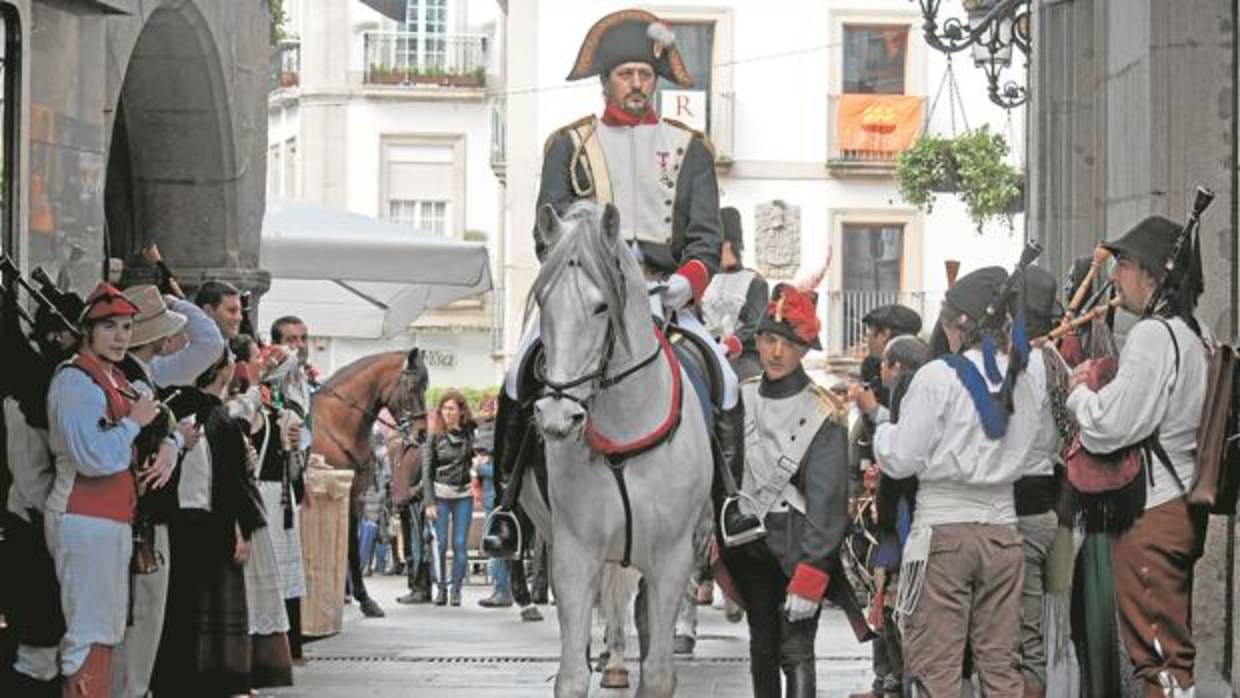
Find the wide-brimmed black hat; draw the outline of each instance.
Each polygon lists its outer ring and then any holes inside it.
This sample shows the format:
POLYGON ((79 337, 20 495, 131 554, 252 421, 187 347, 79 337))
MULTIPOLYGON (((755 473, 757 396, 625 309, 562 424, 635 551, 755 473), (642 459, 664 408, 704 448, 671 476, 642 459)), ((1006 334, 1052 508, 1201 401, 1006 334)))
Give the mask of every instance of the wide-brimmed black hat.
POLYGON ((922 325, 922 320, 919 314, 911 308, 898 304, 891 304, 876 307, 862 318, 862 324, 882 329, 889 330, 892 336, 907 335, 915 335, 920 332, 922 325))
POLYGON ((1100 245, 1116 256, 1122 255, 1134 258, 1146 269, 1156 274, 1161 274, 1170 255, 1175 242, 1181 231, 1181 226, 1161 216, 1150 216, 1139 223, 1122 236, 1112 241, 1105 242, 1100 245))
POLYGON ((720 216, 723 232, 723 239, 731 244, 733 253, 739 256, 743 249, 743 232, 741 219, 739 211, 733 207, 725 207, 720 209, 720 216))
POLYGON ((1038 337, 1046 335, 1054 324, 1062 315, 1062 308, 1058 299, 1058 288, 1057 279, 1049 272, 1039 267, 1029 266, 1024 269, 1023 288, 1023 308, 1025 315, 1026 337, 1038 337))
POLYGON ((759 323, 758 332, 776 334, 807 348, 817 350, 822 349, 819 337, 821 326, 816 309, 817 294, 811 291, 801 291, 789 284, 782 283, 776 285, 772 293, 770 301, 759 323))
POLYGON ((683 87, 691 87, 693 81, 674 42, 674 35, 669 26, 647 10, 628 9, 612 13, 597 21, 587 33, 567 80, 575 80, 598 75, 606 76, 616 66, 629 62, 641 62, 651 65, 655 74, 683 87))
POLYGON ((998 299, 1003 285, 1008 276, 1007 271, 996 265, 975 270, 957 280, 956 284, 946 292, 945 300, 974 321, 982 321, 986 316, 987 308, 998 299))

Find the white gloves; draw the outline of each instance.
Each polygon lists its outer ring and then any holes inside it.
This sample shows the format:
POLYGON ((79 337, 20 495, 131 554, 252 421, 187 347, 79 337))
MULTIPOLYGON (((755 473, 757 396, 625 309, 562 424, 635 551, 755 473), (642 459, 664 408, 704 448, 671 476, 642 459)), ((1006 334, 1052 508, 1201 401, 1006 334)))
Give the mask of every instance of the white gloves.
POLYGON ((810 619, 818 611, 819 603, 804 598, 793 593, 787 593, 786 600, 784 608, 785 614, 790 622, 798 622, 810 619))
POLYGON ((664 306, 671 310, 679 310, 686 306, 693 297, 692 288, 687 278, 680 274, 672 274, 667 280, 662 294, 664 306))

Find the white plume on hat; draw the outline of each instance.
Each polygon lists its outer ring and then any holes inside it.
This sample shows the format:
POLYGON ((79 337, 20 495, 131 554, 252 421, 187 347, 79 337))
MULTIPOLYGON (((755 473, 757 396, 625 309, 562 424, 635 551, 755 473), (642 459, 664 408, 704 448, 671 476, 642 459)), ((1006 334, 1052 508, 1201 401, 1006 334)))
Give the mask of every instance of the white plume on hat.
POLYGON ((662 22, 653 22, 648 25, 646 32, 647 37, 664 49, 672 46, 675 42, 675 35, 670 26, 662 22))

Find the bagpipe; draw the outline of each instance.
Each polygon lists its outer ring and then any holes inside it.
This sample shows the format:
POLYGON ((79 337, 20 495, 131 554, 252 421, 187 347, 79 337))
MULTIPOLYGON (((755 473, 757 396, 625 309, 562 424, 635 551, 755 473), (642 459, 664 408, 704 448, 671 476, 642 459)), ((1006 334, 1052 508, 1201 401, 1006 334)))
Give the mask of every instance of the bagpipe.
MULTIPOLYGON (((1068 377, 1066 368, 1085 366, 1085 383, 1091 391, 1098 392, 1113 379, 1118 370, 1118 353, 1112 340, 1109 318, 1120 301, 1110 281, 1090 296, 1091 284, 1110 253, 1099 246, 1094 252, 1089 271, 1075 292, 1064 319, 1046 338, 1054 346, 1057 341, 1064 366, 1048 377, 1052 410, 1065 445, 1062 455, 1068 480, 1074 491, 1076 512, 1087 531, 1117 533, 1126 530, 1144 510, 1147 491, 1146 476, 1153 458, 1171 467, 1156 435, 1111 453, 1092 453, 1082 444, 1077 423, 1066 407, 1068 377), (1077 336, 1077 330, 1089 330, 1088 347, 1082 347, 1077 336)), ((1143 312, 1143 317, 1153 316, 1167 300, 1183 294, 1192 294, 1193 300, 1179 309, 1190 315, 1201 289, 1199 246, 1196 238, 1201 216, 1212 201, 1215 194, 1199 186, 1186 222, 1177 235, 1158 282, 1143 312)))

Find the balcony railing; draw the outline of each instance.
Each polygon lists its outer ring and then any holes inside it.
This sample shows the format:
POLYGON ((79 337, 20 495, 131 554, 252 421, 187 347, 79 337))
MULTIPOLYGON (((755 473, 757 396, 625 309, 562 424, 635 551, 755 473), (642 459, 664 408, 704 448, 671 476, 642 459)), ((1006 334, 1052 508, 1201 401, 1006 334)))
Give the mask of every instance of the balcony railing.
POLYGON ((482 35, 398 32, 365 32, 364 37, 364 52, 365 60, 364 83, 372 85, 435 86, 469 88, 483 88, 485 84, 487 37, 482 35))
POLYGON ((820 314, 825 314, 824 328, 827 334, 826 353, 833 357, 862 357, 865 352, 865 331, 861 321, 864 316, 877 307, 897 303, 910 307, 923 318, 923 335, 928 336, 938 315, 943 295, 916 291, 897 292, 871 291, 830 291, 825 294, 826 303, 819 302, 820 314))
POLYGON ((295 38, 280 40, 273 57, 272 64, 272 89, 291 88, 300 85, 300 40, 295 38))

